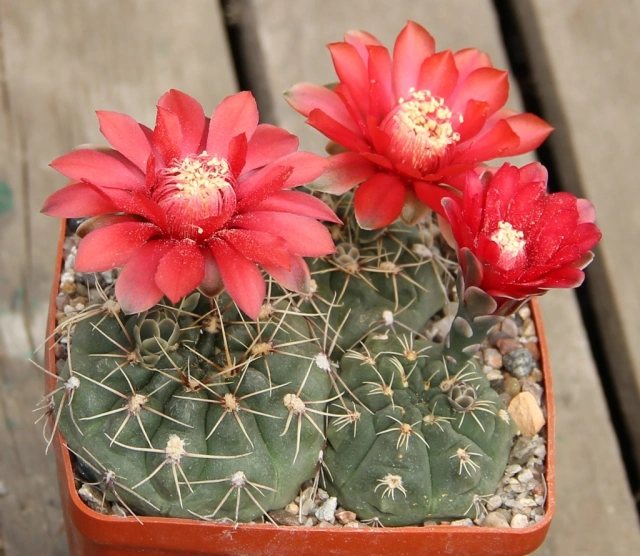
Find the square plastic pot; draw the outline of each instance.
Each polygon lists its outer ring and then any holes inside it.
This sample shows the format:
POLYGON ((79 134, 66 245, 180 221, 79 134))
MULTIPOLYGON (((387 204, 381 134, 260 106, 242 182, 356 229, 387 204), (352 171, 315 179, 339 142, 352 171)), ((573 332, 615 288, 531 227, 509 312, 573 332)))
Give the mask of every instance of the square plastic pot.
MULTIPOLYGON (((139 523, 136 519, 100 514, 91 509, 78 497, 69 453, 61 436, 57 433, 54 442, 62 507, 71 556, 126 556, 143 555, 152 556, 300 556, 321 554, 325 556, 374 556, 378 555, 411 556, 525 556, 543 544, 555 510, 555 414, 548 351, 538 304, 534 299, 531 308, 538 335, 544 384, 547 424, 547 443, 546 476, 547 494, 544 518, 535 525, 521 529, 449 526, 378 528, 332 528, 277 526, 269 524, 249 524, 231 525, 173 518, 141 517, 139 523)), ((50 372, 56 373, 53 352, 56 305, 62 262, 66 222, 62 222, 48 323, 45 365, 50 372)), ((55 387, 55 380, 47 376, 45 388, 48 393, 55 387)))

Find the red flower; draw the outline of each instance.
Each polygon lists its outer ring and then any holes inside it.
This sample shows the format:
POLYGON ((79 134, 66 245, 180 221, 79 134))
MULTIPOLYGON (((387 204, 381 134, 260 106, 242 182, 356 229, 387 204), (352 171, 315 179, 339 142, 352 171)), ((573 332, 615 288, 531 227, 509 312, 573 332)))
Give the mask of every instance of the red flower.
POLYGON ((487 171, 481 178, 476 172, 468 171, 462 197, 446 198, 442 201, 455 243, 465 279, 465 287, 478 287, 493 297, 498 304, 497 314, 509 314, 526 298, 543 293, 550 288, 570 288, 579 286, 584 278, 583 268, 591 261, 593 254, 589 251, 600 241, 601 233, 594 223, 595 211, 591 203, 567 193, 547 193, 547 170, 537 162, 520 168, 505 164, 492 175, 487 171))
POLYGON ((410 223, 425 213, 424 203, 437 212, 442 212, 441 199, 449 193, 441 184, 487 160, 525 153, 539 146, 552 130, 550 126, 533 114, 519 114, 503 108, 509 93, 507 72, 494 69, 488 55, 475 49, 435 52, 435 40, 425 29, 410 21, 395 41, 392 59, 387 49, 373 36, 364 32, 348 32, 344 41, 328 45, 340 83, 333 89, 307 83, 296 84, 285 96, 292 107, 307 117, 307 122, 349 152, 332 156, 330 169, 317 185, 327 192, 340 194, 359 184, 355 194, 355 211, 360 226, 367 229, 380 228, 392 222, 401 214, 410 223))
POLYGON ((317 219, 339 222, 329 208, 313 196, 289 189, 316 179, 326 168, 326 159, 309 153, 297 152, 298 139, 282 129, 266 124, 258 125, 258 113, 254 98, 247 91, 224 98, 209 121, 199 103, 189 96, 173 89, 159 100, 154 131, 119 113, 98 111, 101 131, 114 148, 102 151, 77 149, 53 161, 52 167, 76 182, 49 196, 42 212, 59 217, 81 217, 105 215, 79 245, 75 268, 82 272, 99 272, 124 265, 116 283, 116 295, 125 313, 136 313, 150 308, 165 295, 174 303, 198 287, 212 296, 224 287, 240 308, 251 317, 256 319, 265 296, 266 285, 258 264, 283 286, 298 291, 308 290, 309 270, 302 257, 324 255, 335 251, 329 232, 317 219))

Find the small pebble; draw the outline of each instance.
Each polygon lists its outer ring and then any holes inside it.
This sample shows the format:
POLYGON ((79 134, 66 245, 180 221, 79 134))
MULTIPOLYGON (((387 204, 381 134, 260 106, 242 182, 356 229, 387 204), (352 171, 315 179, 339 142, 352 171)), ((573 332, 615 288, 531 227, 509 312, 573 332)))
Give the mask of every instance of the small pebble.
POLYGON ((289 513, 297 516, 299 513, 300 507, 295 502, 291 502, 285 507, 285 511, 289 512, 289 513))
POLYGON ((504 366, 515 378, 525 378, 531 374, 533 367, 533 357, 531 353, 527 348, 519 347, 504 354, 503 359, 504 366))
POLYGON ((531 352, 532 358, 536 362, 540 361, 541 356, 539 347, 537 343, 533 342, 526 342, 522 345, 531 352))
POLYGON ((542 371, 538 368, 534 367, 528 379, 534 382, 538 383, 542 381, 543 379, 543 375, 542 371))
POLYGON ((125 519, 128 515, 125 510, 125 509, 120 506, 119 504, 115 503, 113 503, 111 509, 111 514, 120 517, 125 517, 125 519))
POLYGON ((522 344, 518 340, 508 337, 499 339, 496 343, 496 346, 502 355, 504 355, 522 347, 522 344))
POLYGON ((509 477, 513 476, 521 472, 522 470, 522 466, 518 464, 509 464, 505 469, 505 475, 509 477))
POLYGON ((487 348, 484 352, 484 360, 485 364, 495 369, 500 369, 502 366, 503 360, 502 356, 498 350, 494 348, 487 348))
POLYGON ((526 305, 522 307, 517 311, 518 316, 524 321, 525 321, 531 317, 531 309, 526 305))
POLYGON ((330 497, 325 501, 324 501, 320 507, 316 509, 315 514, 318 520, 331 523, 335 523, 335 514, 337 506, 337 497, 330 497))
POLYGON ((472 527, 474 524, 472 519, 470 518, 465 518, 463 519, 455 520, 450 523, 452 526, 467 527, 472 527))
POLYGON ((357 518, 357 516, 353 511, 342 510, 335 513, 335 517, 338 522, 344 525, 354 522, 357 518))
POLYGON ((527 337, 534 336, 536 335, 536 331, 535 326, 532 319, 528 319, 524 321, 522 328, 521 335, 527 337))
POLYGON ((520 383, 517 378, 511 376, 507 376, 504 380, 504 388, 505 392, 509 394, 509 396, 513 398, 515 396, 521 391, 521 387, 520 383))
POLYGON ((525 515, 519 514, 515 514, 512 519, 510 524, 511 528, 515 529, 524 528, 528 526, 528 519, 525 515))
POLYGON ((523 436, 528 437, 532 437, 540 431, 546 422, 543 414, 533 395, 528 392, 521 392, 514 397, 509 404, 507 409, 510 416, 516 423, 523 436))
POLYGON ((432 520, 427 520, 423 522, 423 526, 426 527, 436 526, 440 524, 436 521, 432 520))
POLYGON ((525 484, 534 479, 533 473, 530 469, 526 469, 519 474, 518 473, 517 478, 520 483, 525 484))
POLYGON ((510 317, 506 317, 502 322, 501 327, 501 331, 505 333, 508 336, 512 338, 516 338, 518 334, 518 327, 514 319, 510 317))
POLYGON ((533 439, 524 437, 519 437, 516 441, 512 449, 510 461, 514 461, 520 463, 525 463, 534 453, 536 446, 533 439))
POLYGON ((318 528, 333 528, 340 527, 340 525, 335 523, 335 521, 333 522, 326 521, 320 520, 320 521, 317 525, 318 528))
POLYGON ((294 515, 289 512, 285 510, 275 510, 268 513, 273 520, 276 524, 281 525, 297 526, 300 525, 297 515, 294 515))
POLYGON ((490 512, 485 518, 482 523, 482 526, 487 527, 506 528, 510 527, 509 523, 502 513, 498 512, 490 512))
POLYGON ((489 498, 487 502, 486 507, 487 511, 492 512, 497 509, 501 507, 502 503, 502 499, 500 495, 496 494, 489 498))
POLYGON ((521 381, 522 392, 528 392, 532 394, 536 400, 537 404, 540 405, 542 397, 544 392, 542 387, 538 383, 531 381, 528 376, 527 379, 521 381))

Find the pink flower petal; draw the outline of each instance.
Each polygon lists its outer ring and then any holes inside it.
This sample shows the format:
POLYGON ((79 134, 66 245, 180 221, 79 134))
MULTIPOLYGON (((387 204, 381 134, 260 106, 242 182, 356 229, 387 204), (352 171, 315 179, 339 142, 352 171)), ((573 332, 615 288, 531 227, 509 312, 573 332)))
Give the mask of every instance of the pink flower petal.
POLYGON ((421 67, 425 59, 433 54, 435 50, 435 40, 422 26, 410 21, 401 32, 395 42, 393 53, 393 79, 396 98, 407 97, 410 88, 417 86, 421 67))
POLYGON ((204 111, 200 103, 190 96, 178 90, 173 89, 162 96, 158 103, 159 106, 173 113, 177 116, 180 125, 181 135, 181 143, 179 156, 183 158, 187 156, 200 153, 199 148, 205 128, 205 116, 204 111))
POLYGON ((346 152, 329 157, 328 162, 328 166, 325 172, 311 184, 312 188, 320 191, 337 195, 342 195, 351 189, 376 173, 376 166, 358 153, 346 152))
POLYGON ((170 251, 165 254, 159 262, 155 276, 156 284, 169 299, 174 304, 178 302, 185 296, 197 288, 203 280, 205 275, 204 268, 204 257, 199 247, 193 241, 185 240, 173 246, 170 251))
POLYGON ((251 318, 255 320, 260 312, 266 293, 266 285, 262 274, 255 264, 244 257, 223 240, 215 240, 211 245, 211 249, 217 264, 227 292, 240 309, 251 318))
POLYGON ((289 191, 287 190, 274 193, 253 208, 258 211, 269 211, 282 212, 296 214, 319 220, 323 220, 335 223, 341 223, 340 220, 326 204, 319 199, 301 191, 289 191))
POLYGON ((307 264, 302 257, 292 254, 290 262, 291 270, 286 270, 285 268, 266 264, 262 265, 265 271, 277 281, 280 285, 289 290, 301 293, 309 293, 310 289, 310 272, 307 264))
POLYGON ((122 309, 126 314, 139 313, 149 309, 159 302, 163 295, 162 291, 158 287, 155 282, 155 276, 158 264, 163 255, 171 248, 172 244, 167 241, 153 241, 145 244, 136 251, 123 268, 118 277, 115 289, 116 297, 122 309))
POLYGON ((367 230, 381 228, 390 224, 397 219, 402 210, 405 196, 405 186, 398 178, 390 174, 378 173, 368 179, 357 188, 354 198, 354 205, 356 218, 360 227, 367 230))
POLYGON ((333 253, 335 249, 330 233, 324 225, 310 218, 293 214, 279 212, 256 211, 234 218, 232 224, 240 229, 263 231, 279 235, 283 238, 292 253, 308 257, 316 257, 333 253))
POLYGON ((115 156, 104 152, 87 149, 78 149, 61 156, 50 164, 54 169, 73 180, 87 182, 101 188, 115 188, 133 190, 144 190, 144 178, 142 174, 135 174, 115 156))
POLYGON ((361 30, 351 30, 346 33, 343 41, 353 46, 366 64, 368 60, 368 46, 383 46, 378 39, 369 33, 361 30))
POLYGON ((296 151, 298 147, 299 141, 296 136, 281 128, 268 124, 259 124, 247 146, 247 152, 244 170, 245 173, 262 167, 296 151))
POLYGON ((248 142, 257 128, 259 117, 256 102, 251 92, 244 91, 227 97, 216 107, 211 119, 207 140, 206 149, 209 155, 221 158, 226 158, 228 154, 229 143, 233 137, 244 133, 248 142))
POLYGON ((320 110, 329 117, 342 125, 354 133, 359 133, 359 129, 351 117, 340 98, 333 90, 323 86, 307 83, 300 83, 295 85, 288 91, 284 95, 285 100, 297 111, 308 118, 313 110, 320 110))
POLYGON ((154 236, 159 234, 160 230, 152 224, 139 222, 121 222, 97 229, 91 232, 80 242, 75 262, 75 270, 79 272, 101 272, 116 268, 126 263, 137 250, 154 236))
POLYGON ((436 53, 425 59, 420 68, 416 90, 429 90, 433 96, 439 97, 446 99, 456 87, 458 80, 458 72, 453 54, 450 50, 436 53))
POLYGON ((114 148, 144 172, 146 169, 147 160, 151 154, 151 147, 148 140, 140 126, 134 119, 125 114, 107 111, 96 111, 99 120, 100 130, 105 137, 114 148))
POLYGON ((46 215, 63 218, 78 218, 92 216, 114 212, 117 210, 115 206, 109 198, 97 187, 93 185, 85 183, 72 183, 50 195, 46 200, 41 210, 46 215))
POLYGON ((158 105, 157 110, 156 122, 152 138, 152 144, 158 151, 165 166, 169 166, 173 160, 179 158, 181 154, 183 141, 181 124, 177 114, 158 105))

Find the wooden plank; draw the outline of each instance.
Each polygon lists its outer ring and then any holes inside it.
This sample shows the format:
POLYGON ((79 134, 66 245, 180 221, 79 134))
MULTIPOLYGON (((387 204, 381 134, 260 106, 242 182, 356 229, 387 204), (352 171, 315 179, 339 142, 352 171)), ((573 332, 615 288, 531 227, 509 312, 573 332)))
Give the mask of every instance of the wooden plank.
POLYGON ((637 468, 640 473, 640 344, 637 340, 637 331, 640 327, 640 291, 637 286, 640 269, 640 259, 634 255, 640 240, 640 218, 636 178, 636 152, 640 139, 637 105, 637 90, 640 83, 636 72, 628 70, 640 66, 640 42, 629 39, 636 36, 640 20, 640 11, 636 2, 527 0, 514 3, 524 31, 544 107, 552 124, 558 128, 551 140, 562 182, 576 194, 589 198, 595 204, 603 237, 587 285, 597 314, 598 326, 603 337, 603 346, 610 364, 618 398, 630 433, 637 468))
POLYGON ((33 425, 32 409, 41 396, 43 378, 25 360, 33 346, 43 339, 58 221, 37 214, 46 196, 66 182, 48 167, 49 162, 79 143, 106 143, 100 135, 94 109, 122 111, 149 125, 153 125, 157 99, 168 90, 176 87, 196 97, 209 113, 223 97, 236 91, 237 86, 218 4, 209 0, 190 0, 188 10, 179 2, 144 0, 58 0, 54 2, 1 0, 0 5, 0 119, 0 349, 0 446, 0 478, 10 490, 0 501, 0 529, 6 556, 66 553, 52 457, 45 457, 40 428, 33 425), (3 209, 8 190, 13 201, 11 211, 3 209))
POLYGON ((627 556, 640 553, 640 531, 633 501, 621 459, 620 452, 602 393, 596 367, 591 356, 588 340, 583 329, 575 294, 569 291, 553 291, 540 299, 551 359, 556 405, 557 428, 556 445, 557 510, 547 540, 534 554, 538 556, 590 555, 627 556))
MULTIPOLYGON (((489 53, 497 67, 508 67, 493 6, 490 1, 470 2, 453 0, 446 3, 421 0, 396 3, 392 10, 385 0, 300 0, 294 3, 283 0, 252 0, 243 4, 245 47, 251 47, 251 59, 255 61, 253 76, 260 83, 261 103, 270 110, 273 120, 299 135, 304 148, 322 153, 326 139, 303 123, 304 119, 288 107, 279 95, 294 83, 302 81, 325 83, 336 80, 330 58, 323 45, 340 39, 346 30, 354 28, 368 30, 389 46, 408 18, 417 21, 434 33, 439 49, 474 46, 489 53)), ((552 293, 543 302, 550 339, 558 400, 558 511, 548 539, 535 554, 549 556, 572 554, 603 554, 617 543, 616 555, 638 553, 637 525, 633 516, 633 505, 617 445, 593 362, 589 356, 588 346, 573 293, 552 293), (602 440, 596 448, 592 441, 596 437, 602 440), (624 530, 628 540, 622 541, 624 530)), ((512 82, 511 106, 520 107, 519 95, 512 82)), ((529 162, 532 157, 523 157, 517 163, 529 162)))

